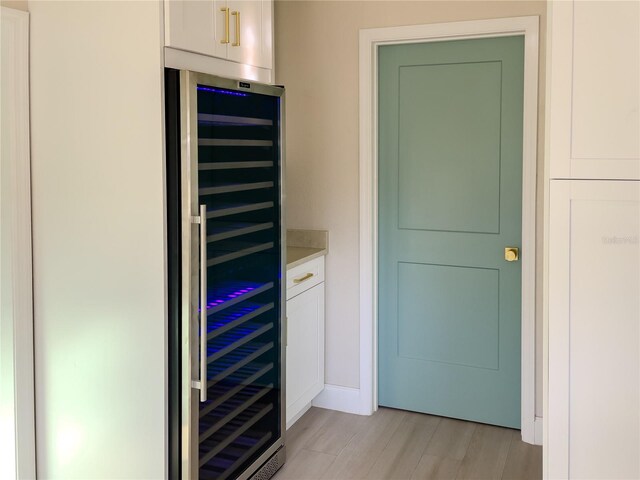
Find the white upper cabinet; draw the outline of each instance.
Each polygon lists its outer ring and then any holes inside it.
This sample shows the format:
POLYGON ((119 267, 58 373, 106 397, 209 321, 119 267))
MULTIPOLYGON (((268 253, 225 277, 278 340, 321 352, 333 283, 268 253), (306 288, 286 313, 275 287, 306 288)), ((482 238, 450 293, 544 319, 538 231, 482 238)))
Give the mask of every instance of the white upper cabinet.
POLYGON ((165 46, 228 60, 239 63, 271 70, 273 63, 273 0, 165 0, 165 46))
POLYGON ((165 5, 165 45, 180 49, 222 58, 227 58, 227 43, 225 43, 225 17, 226 1, 184 1, 166 0, 165 5))
POLYGON ((271 69, 272 65, 272 1, 258 0, 228 0, 231 17, 231 41, 229 49, 228 59, 236 62, 271 69))
POLYGON ((550 178, 597 179, 640 179, 640 1, 598 1, 577 0, 550 2, 550 34, 548 102, 550 178))

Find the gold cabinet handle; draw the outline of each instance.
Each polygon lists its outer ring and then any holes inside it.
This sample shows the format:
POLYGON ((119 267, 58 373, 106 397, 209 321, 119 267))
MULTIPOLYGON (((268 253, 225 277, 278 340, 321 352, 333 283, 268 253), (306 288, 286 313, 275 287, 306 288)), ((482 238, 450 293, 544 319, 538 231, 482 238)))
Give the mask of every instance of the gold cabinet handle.
POLYGON ((231 15, 235 16, 235 42, 231 45, 234 46, 240 46, 241 44, 240 23, 240 12, 238 11, 234 11, 230 13, 232 14, 231 15))
POLYGON ((294 284, 298 284, 303 282, 313 277, 315 275, 312 273, 308 273, 302 277, 298 278, 297 278, 293 280, 294 284))
POLYGON ((219 10, 225 14, 225 32, 224 39, 220 40, 222 44, 229 44, 230 28, 229 8, 227 7, 223 7, 219 10))
POLYGON ((517 247, 506 247, 504 250, 505 260, 509 262, 513 262, 518 260, 519 258, 519 248, 517 247))

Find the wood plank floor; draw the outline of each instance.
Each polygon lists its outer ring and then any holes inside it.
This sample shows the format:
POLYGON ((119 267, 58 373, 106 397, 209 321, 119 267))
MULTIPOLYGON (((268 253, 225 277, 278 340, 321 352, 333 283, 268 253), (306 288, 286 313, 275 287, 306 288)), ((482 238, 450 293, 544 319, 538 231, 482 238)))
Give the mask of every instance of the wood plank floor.
POLYGON ((311 408, 287 433, 287 462, 274 478, 278 480, 321 480, 365 479, 369 480, 486 479, 532 480, 542 478, 542 448, 521 442, 520 431, 381 407, 372 417, 360 416, 316 408, 311 408))

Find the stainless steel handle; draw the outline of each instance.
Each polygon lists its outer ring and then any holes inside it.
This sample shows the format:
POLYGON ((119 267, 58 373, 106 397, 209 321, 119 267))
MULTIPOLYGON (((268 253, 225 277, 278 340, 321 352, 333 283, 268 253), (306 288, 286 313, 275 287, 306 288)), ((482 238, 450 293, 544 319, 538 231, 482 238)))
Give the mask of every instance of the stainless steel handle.
POLYGON ((200 205, 199 211, 200 219, 200 388, 200 401, 204 403, 207 399, 207 236, 206 205, 200 205))

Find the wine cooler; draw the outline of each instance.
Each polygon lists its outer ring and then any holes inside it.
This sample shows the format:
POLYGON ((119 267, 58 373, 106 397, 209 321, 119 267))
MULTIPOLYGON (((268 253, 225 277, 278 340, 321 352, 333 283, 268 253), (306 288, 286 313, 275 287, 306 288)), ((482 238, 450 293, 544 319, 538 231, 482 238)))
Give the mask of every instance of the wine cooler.
POLYGON ((284 462, 284 302, 283 153, 284 88, 228 79, 192 72, 167 69, 165 73, 167 164, 167 234, 169 313, 168 417, 170 476, 177 479, 268 479, 284 462))

